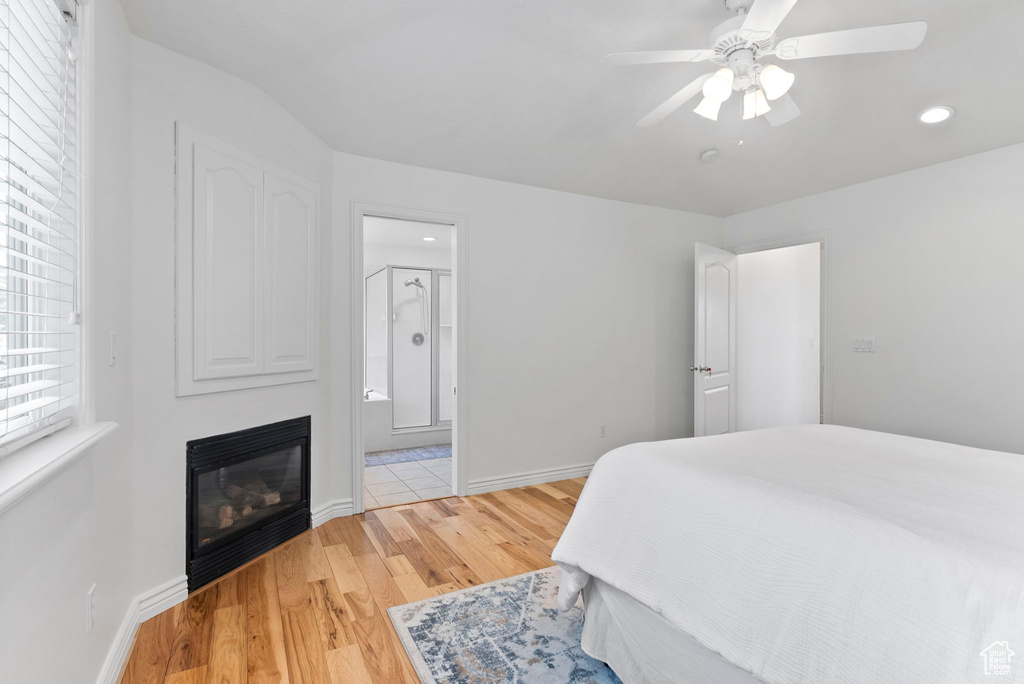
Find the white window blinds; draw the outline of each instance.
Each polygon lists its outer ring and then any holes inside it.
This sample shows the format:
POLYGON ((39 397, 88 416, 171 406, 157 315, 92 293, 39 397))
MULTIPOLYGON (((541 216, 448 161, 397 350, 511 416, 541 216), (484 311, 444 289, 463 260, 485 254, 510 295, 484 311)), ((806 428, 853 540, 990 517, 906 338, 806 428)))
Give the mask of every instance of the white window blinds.
POLYGON ((76 66, 71 43, 74 26, 55 0, 0 0, 0 213, 0 455, 22 441, 69 422, 78 401, 79 363, 77 314, 78 188, 76 133, 76 66))

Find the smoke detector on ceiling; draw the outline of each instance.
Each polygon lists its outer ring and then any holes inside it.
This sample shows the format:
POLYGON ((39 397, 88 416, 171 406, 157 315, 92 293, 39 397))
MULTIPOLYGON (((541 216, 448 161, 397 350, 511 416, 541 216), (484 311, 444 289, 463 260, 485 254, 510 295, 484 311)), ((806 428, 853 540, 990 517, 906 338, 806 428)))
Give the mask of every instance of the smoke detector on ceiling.
POLYGON ((710 164, 714 162, 719 156, 719 151, 713 147, 702 152, 699 156, 700 161, 705 164, 710 164))

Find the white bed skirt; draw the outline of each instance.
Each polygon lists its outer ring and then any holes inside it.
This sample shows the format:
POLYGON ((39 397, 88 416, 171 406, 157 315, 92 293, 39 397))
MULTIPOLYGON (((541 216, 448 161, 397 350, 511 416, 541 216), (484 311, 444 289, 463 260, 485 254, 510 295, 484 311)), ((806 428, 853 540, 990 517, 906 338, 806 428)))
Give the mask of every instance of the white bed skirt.
POLYGON ((584 651, 590 656, 607 663, 626 684, 763 684, 759 679, 740 669, 678 629, 652 610, 624 593, 597 579, 592 579, 583 590, 585 613, 581 644, 584 651))

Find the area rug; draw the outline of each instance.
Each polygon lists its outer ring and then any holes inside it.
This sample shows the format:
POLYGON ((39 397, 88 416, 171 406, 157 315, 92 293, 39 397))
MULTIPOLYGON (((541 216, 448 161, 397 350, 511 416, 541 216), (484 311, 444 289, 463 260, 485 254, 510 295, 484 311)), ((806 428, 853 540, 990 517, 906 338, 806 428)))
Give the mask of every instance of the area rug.
POLYGON ((437 445, 404 449, 373 452, 365 454, 365 465, 368 467, 414 461, 419 461, 452 457, 451 444, 437 445))
POLYGON ((422 683, 427 684, 488 684, 500 682, 532 684, 620 684, 620 680, 608 666, 586 655, 580 647, 580 633, 583 615, 581 603, 565 614, 557 610, 558 568, 554 567, 388 609, 389 615, 422 683))

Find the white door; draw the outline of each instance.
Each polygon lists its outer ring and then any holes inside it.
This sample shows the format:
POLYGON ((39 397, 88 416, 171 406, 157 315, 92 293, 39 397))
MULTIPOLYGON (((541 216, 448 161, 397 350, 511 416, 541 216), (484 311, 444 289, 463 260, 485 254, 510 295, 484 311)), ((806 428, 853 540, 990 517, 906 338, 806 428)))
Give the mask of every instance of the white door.
POLYGON ((716 435, 734 431, 736 410, 735 376, 736 360, 736 324, 738 273, 737 255, 700 243, 695 244, 695 323, 694 400, 694 436, 716 435))

